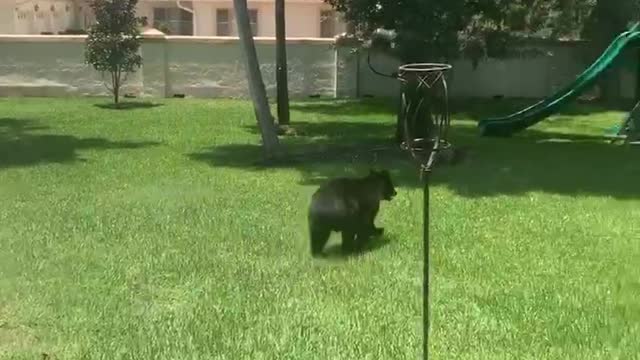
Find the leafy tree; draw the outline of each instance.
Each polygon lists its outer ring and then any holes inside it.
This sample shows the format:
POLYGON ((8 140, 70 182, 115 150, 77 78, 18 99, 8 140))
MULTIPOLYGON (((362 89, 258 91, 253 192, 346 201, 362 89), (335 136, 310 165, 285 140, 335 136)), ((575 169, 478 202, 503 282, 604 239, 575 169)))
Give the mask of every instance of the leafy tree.
POLYGON ((85 61, 103 74, 110 73, 110 85, 105 84, 114 97, 114 103, 118 105, 121 86, 126 80, 129 73, 133 72, 142 65, 142 58, 139 52, 142 40, 141 33, 139 27, 145 25, 144 18, 136 16, 136 10, 137 0, 90 0, 89 5, 95 13, 96 23, 90 27, 86 42, 85 61))
MULTIPOLYGON (((508 55, 511 45, 516 44, 518 39, 525 37, 559 38, 563 37, 578 38, 581 30, 596 0, 397 0, 324 0, 337 10, 343 13, 348 21, 353 24, 359 37, 371 41, 370 45, 378 47, 390 52, 405 62, 416 62, 450 60, 463 54, 477 62, 484 57, 500 57, 508 55), (390 30, 393 35, 379 35, 378 29, 390 30)), ((614 0, 610 2, 633 2, 639 0, 614 0)), ((610 0, 602 0, 603 4, 610 0)))
POLYGON ((460 41, 459 34, 471 23, 473 14, 478 12, 475 8, 481 5, 465 0, 433 0, 429 1, 413 0, 324 0, 337 10, 343 13, 346 20, 354 24, 357 33, 360 37, 372 39, 374 46, 389 42, 393 43, 392 52, 405 62, 419 62, 428 59, 435 61, 439 59, 454 57, 460 48, 460 41), (393 39, 378 37, 374 34, 377 29, 385 29, 393 31, 393 39))
POLYGON ((640 1, 636 0, 591 0, 592 10, 589 15, 584 24, 582 35, 585 38, 600 42, 608 42, 627 28, 630 23, 637 20, 640 9, 640 1))
MULTIPOLYGON (((583 25, 582 37, 593 42, 593 46, 588 47, 591 51, 590 57, 594 58, 621 32, 626 30, 631 23, 638 20, 638 16, 640 12, 640 1, 636 0, 597 0, 583 25)), ((609 70, 599 82, 602 98, 607 101, 610 101, 619 98, 620 92, 619 79, 618 74, 619 68, 616 67, 609 70)))

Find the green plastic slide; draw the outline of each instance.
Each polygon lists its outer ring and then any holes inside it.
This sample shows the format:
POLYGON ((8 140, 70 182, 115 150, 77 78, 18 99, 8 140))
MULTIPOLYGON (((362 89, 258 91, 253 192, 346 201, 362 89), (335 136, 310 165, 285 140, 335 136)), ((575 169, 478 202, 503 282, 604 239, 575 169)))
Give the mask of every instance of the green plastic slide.
POLYGON ((570 84, 557 92, 553 95, 509 116, 498 118, 482 119, 478 125, 482 136, 509 136, 519 131, 527 128, 535 124, 556 112, 564 105, 573 100, 592 86, 595 81, 619 58, 625 48, 633 44, 636 40, 640 39, 640 22, 634 25, 630 30, 622 33, 617 37, 613 41, 597 60, 570 84))

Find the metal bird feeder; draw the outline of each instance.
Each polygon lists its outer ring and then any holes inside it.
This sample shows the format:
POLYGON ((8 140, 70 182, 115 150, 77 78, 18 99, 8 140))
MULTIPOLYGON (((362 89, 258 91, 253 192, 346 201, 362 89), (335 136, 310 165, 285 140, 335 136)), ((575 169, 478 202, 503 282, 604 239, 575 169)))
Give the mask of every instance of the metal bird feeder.
POLYGON ((423 329, 424 333, 423 352, 424 359, 428 359, 430 317, 429 316, 429 266, 430 262, 429 221, 429 180, 431 171, 437 163, 439 153, 443 151, 451 151, 451 145, 448 140, 450 121, 446 73, 453 68, 448 64, 426 63, 414 63, 400 66, 397 76, 401 83, 401 106, 398 126, 402 125, 401 147, 410 153, 420 166, 420 176, 423 182, 424 207, 423 212, 423 249, 424 253, 423 294, 423 329))

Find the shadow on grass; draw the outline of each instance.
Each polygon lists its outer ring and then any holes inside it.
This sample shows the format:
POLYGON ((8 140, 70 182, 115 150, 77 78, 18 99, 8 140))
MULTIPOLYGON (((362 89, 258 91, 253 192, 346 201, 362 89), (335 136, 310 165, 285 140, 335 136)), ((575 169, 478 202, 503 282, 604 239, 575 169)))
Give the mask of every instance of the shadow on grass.
MULTIPOLYGON (((354 143, 354 138, 358 142, 366 141, 368 139, 375 142, 379 142, 385 138, 392 139, 395 129, 395 123, 387 123, 383 124, 377 123, 372 123, 340 121, 324 121, 320 122, 304 121, 296 121, 290 125, 301 135, 301 139, 311 137, 330 137, 334 142, 346 145, 354 143)), ((260 134, 259 128, 254 124, 250 125, 244 125, 244 129, 253 134, 260 134)))
POLYGON ((475 197, 505 195, 521 195, 534 191, 573 196, 611 196, 617 198, 635 198, 640 196, 640 188, 636 185, 640 179, 640 165, 636 160, 640 154, 640 148, 608 144, 607 139, 594 136, 571 136, 540 132, 530 130, 530 135, 508 139, 478 139, 473 143, 474 151, 467 163, 440 173, 434 177, 434 182, 445 185, 462 196, 475 197))
POLYGON ((341 260, 355 257, 359 257, 378 250, 390 244, 391 244, 392 240, 386 235, 381 236, 383 237, 372 238, 366 246, 362 250, 353 252, 345 255, 342 251, 340 242, 335 243, 328 246, 326 248, 324 251, 324 260, 341 260))
POLYGON ((35 165, 45 163, 64 163, 83 160, 78 158, 77 151, 85 149, 136 149, 159 144, 154 142, 116 142, 101 138, 78 138, 70 135, 42 134, 34 133, 48 128, 37 124, 31 120, 0 118, 0 169, 5 168, 35 165))
MULTIPOLYGON (((573 196, 585 195, 633 198, 640 196, 640 161, 640 147, 611 145, 605 137, 582 134, 560 134, 531 128, 511 138, 479 138, 475 126, 454 121, 451 132, 453 143, 470 147, 470 157, 461 164, 453 167, 444 167, 434 172, 431 183, 444 186, 465 197, 487 197, 503 195, 522 195, 534 191, 573 196)), ((287 155, 283 160, 266 165, 260 162, 262 153, 259 144, 232 144, 219 146, 188 155, 194 160, 204 162, 217 167, 245 168, 257 171, 273 168, 297 169, 303 175, 302 184, 314 186, 334 176, 360 176, 370 167, 390 169, 397 187, 420 188, 417 165, 406 152, 402 151, 392 142, 395 118, 390 117, 388 122, 321 121, 315 122, 296 122, 293 126, 302 128, 307 136, 281 139, 287 155)), ((365 103, 362 110, 348 110, 353 113, 365 113, 369 106, 365 103)), ((459 113, 453 118, 460 118, 459 113)))
POLYGON ((94 104, 94 106, 102 109, 113 110, 126 110, 145 109, 159 107, 164 105, 160 103, 144 102, 121 102, 117 104, 112 103, 108 103, 94 104))
MULTIPOLYGON (((456 118, 466 118, 478 121, 482 119, 507 116, 531 106, 537 103, 540 99, 469 99, 465 100, 453 100, 450 107, 456 118)), ((634 105, 634 101, 621 100, 614 103, 610 103, 606 104, 598 101, 588 101, 575 101, 566 105, 552 116, 558 118, 565 117, 594 115, 600 113, 612 111, 619 111, 626 112, 631 111, 634 105)))
MULTIPOLYGON (((329 99, 323 100, 311 100, 297 101, 289 106, 293 110, 308 113, 313 113, 332 116, 355 116, 379 114, 387 114, 393 118, 397 112, 399 104, 397 99, 370 99, 333 101, 329 99)), ((541 99, 492 99, 472 98, 474 99, 452 99, 449 104, 454 118, 465 118, 477 121, 487 118, 506 116, 535 104, 541 99)), ((575 101, 568 104, 553 115, 559 117, 583 116, 612 111, 629 112, 635 104, 632 100, 622 100, 612 103, 606 103, 584 100, 586 101, 575 101)))
POLYGON ((396 112, 396 102, 392 99, 375 99, 349 100, 321 99, 323 100, 314 99, 312 100, 301 100, 291 103, 290 109, 294 111, 298 111, 306 113, 315 113, 324 115, 349 116, 370 115, 376 113, 394 115, 396 112))
MULTIPOLYGON (((262 160, 262 148, 256 144, 231 144, 218 146, 188 155, 191 159, 204 162, 213 166, 232 167, 244 167, 256 170, 278 167, 283 168, 293 167, 307 169, 311 174, 313 167, 327 165, 331 166, 341 163, 359 163, 363 161, 379 164, 398 161, 406 157, 393 142, 393 124, 378 123, 324 122, 296 122, 295 128, 310 136, 288 137, 280 140, 286 156, 278 161, 266 163, 262 160)), ((250 126, 246 128, 254 134, 258 134, 257 126, 250 126)))

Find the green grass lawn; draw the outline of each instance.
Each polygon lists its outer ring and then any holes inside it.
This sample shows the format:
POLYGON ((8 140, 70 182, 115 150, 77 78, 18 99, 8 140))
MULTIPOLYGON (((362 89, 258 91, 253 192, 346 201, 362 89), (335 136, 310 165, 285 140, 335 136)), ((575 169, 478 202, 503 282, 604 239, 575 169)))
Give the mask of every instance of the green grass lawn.
MULTIPOLYGON (((103 99, 1 99, 0 114, 0 359, 38 359, 45 353, 56 359, 418 359, 421 353, 422 200, 418 172, 406 155, 393 150, 360 151, 386 143, 393 136, 393 107, 371 102, 316 101, 292 103, 292 120, 301 136, 282 139, 288 151, 304 152, 352 145, 337 156, 317 157, 265 169, 254 165, 261 155, 252 107, 246 102, 226 100, 161 100, 158 105, 116 111, 94 105, 103 99), (363 174, 371 165, 390 169, 399 189, 397 199, 383 204, 377 224, 386 228, 386 236, 361 256, 345 258, 338 255, 338 235, 331 239, 328 260, 310 259, 305 212, 311 193, 328 176, 363 174)), ((474 122, 483 115, 502 115, 524 104, 520 102, 488 103, 475 102, 454 105, 454 142, 472 147, 471 158, 461 166, 439 169, 432 179, 432 359, 633 359, 640 353, 640 148, 611 145, 598 136, 620 121, 623 112, 579 104, 511 139, 477 138, 474 122)))

